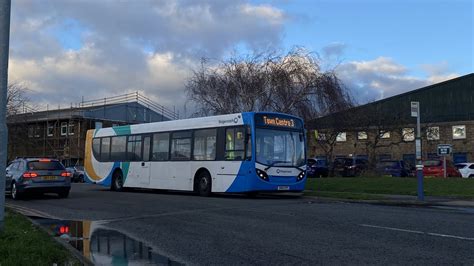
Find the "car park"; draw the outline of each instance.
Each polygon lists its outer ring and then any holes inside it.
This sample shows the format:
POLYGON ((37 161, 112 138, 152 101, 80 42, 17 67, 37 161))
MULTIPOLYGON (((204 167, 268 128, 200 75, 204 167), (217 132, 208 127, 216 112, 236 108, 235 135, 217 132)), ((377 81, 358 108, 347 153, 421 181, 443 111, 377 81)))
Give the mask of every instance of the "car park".
POLYGON ((56 193, 59 197, 64 198, 68 197, 71 186, 70 181, 72 174, 66 171, 65 167, 57 159, 41 158, 17 158, 10 163, 6 169, 6 189, 14 200, 19 199, 28 193, 56 193))
POLYGON ((376 172, 379 174, 386 176, 403 177, 407 177, 412 176, 412 172, 406 163, 402 160, 383 160, 385 161, 380 161, 376 166, 376 172))
POLYGON ((349 157, 343 157, 341 158, 336 158, 333 163, 331 167, 331 174, 335 176, 352 177, 358 176, 362 173, 368 169, 368 162, 366 159, 349 157))
POLYGON ((316 159, 310 158, 311 159, 307 159, 307 175, 309 178, 316 177, 327 177, 329 172, 328 167, 324 161, 316 159))
MULTIPOLYGON (((444 173, 443 160, 427 160, 423 162, 423 175, 425 176, 440 177, 444 177, 444 173)), ((461 177, 461 173, 454 166, 451 161, 446 161, 446 176, 449 177, 461 177)))
POLYGON ((459 163, 455 165, 458 170, 463 178, 474 178, 474 163, 459 163))
POLYGON ((74 166, 72 167, 67 167, 66 170, 72 174, 71 181, 72 182, 84 183, 84 170, 83 166, 74 166))

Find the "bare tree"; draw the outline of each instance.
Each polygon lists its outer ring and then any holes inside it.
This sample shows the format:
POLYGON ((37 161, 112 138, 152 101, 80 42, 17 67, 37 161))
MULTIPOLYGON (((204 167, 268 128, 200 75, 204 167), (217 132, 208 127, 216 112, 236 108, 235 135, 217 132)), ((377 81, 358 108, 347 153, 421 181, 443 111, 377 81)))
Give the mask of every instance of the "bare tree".
POLYGON ((197 115, 223 114, 246 111, 270 111, 288 113, 302 117, 307 121, 326 114, 345 109, 352 106, 352 101, 346 88, 332 71, 326 72, 321 71, 317 57, 301 49, 294 49, 286 54, 264 53, 241 58, 235 57, 210 65, 208 60, 203 60, 200 69, 196 70, 191 77, 187 80, 186 87, 189 99, 195 103, 198 108, 197 115))
POLYGON ((26 92, 27 88, 24 86, 18 83, 12 83, 8 85, 7 90, 7 116, 15 115, 16 114, 20 113, 30 100, 26 97, 26 92))

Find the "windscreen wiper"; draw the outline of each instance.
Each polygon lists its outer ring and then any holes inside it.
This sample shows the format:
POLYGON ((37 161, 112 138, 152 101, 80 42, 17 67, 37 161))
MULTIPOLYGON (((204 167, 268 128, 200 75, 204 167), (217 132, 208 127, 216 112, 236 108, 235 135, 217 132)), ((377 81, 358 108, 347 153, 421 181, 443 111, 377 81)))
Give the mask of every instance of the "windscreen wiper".
POLYGON ((287 163, 287 161, 276 161, 272 162, 272 163, 268 165, 269 166, 265 168, 265 172, 266 171, 274 166, 276 165, 274 164, 281 163, 287 163))

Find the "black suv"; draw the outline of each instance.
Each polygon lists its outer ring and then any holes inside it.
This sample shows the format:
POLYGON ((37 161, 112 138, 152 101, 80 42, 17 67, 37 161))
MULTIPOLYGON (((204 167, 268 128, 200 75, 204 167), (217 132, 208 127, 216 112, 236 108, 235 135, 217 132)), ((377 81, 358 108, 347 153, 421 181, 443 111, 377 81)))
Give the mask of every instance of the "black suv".
POLYGON ((57 193, 62 198, 68 197, 71 186, 70 181, 72 174, 66 171, 65 167, 58 160, 46 158, 17 158, 9 164, 6 170, 6 189, 11 195, 12 199, 18 199, 28 192, 45 193, 57 193))
POLYGON ((353 177, 360 175, 360 174, 368 169, 368 162, 366 159, 358 158, 346 157, 342 157, 344 158, 336 158, 333 163, 331 168, 331 172, 334 176, 353 177))

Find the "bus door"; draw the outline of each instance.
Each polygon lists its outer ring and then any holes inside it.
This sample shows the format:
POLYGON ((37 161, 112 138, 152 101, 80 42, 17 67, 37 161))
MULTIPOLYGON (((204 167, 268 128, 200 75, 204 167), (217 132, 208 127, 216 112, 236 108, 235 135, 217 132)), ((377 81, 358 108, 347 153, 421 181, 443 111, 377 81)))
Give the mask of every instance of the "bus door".
POLYGON ((142 160, 140 166, 140 172, 139 176, 140 176, 139 180, 140 184, 144 184, 148 185, 150 184, 150 180, 151 168, 150 161, 151 141, 151 135, 145 135, 143 136, 142 155, 142 160))

